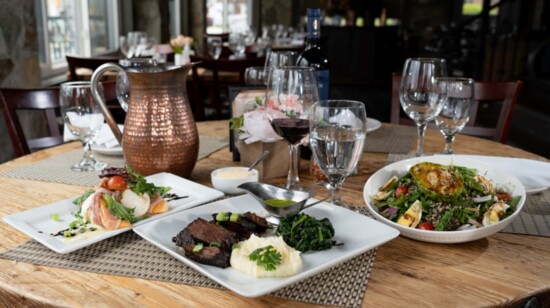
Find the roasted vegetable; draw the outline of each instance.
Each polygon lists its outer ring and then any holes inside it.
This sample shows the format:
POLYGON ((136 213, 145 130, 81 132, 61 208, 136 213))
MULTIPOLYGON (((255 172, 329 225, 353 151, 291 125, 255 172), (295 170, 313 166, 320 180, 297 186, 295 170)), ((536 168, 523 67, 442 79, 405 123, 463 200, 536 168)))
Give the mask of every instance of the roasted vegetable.
POLYGON ((458 196, 463 192, 464 186, 464 181, 461 174, 451 166, 443 166, 439 164, 427 162, 423 162, 415 165, 410 168, 410 173, 421 189, 427 193, 431 193, 443 197, 454 197, 458 196))

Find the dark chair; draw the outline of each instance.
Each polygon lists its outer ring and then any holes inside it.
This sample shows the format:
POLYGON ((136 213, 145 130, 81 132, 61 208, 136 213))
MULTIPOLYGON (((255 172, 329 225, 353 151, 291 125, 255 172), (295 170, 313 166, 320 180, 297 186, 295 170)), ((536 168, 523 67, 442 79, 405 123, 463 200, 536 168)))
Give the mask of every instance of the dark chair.
POLYGON ((16 157, 20 157, 30 153, 34 150, 55 146, 63 143, 63 137, 60 128, 60 122, 58 122, 56 112, 59 108, 59 87, 53 88, 29 89, 22 89, 6 88, 0 89, 0 104, 11 141, 13 145, 16 157), (46 118, 48 130, 48 136, 34 139, 26 139, 19 118, 17 114, 17 110, 40 110, 44 111, 46 118))
MULTIPOLYGON (((498 82, 475 82, 474 89, 474 103, 469 121, 460 133, 486 138, 505 143, 507 139, 513 112, 523 85, 523 81, 498 82)), ((401 113, 401 108, 399 98, 399 91, 401 75, 393 72, 392 80, 391 123, 400 124, 414 125, 414 122, 403 113, 401 113)))
POLYGON ((211 58, 195 56, 191 56, 191 61, 198 64, 193 66, 193 80, 192 80, 194 92, 193 103, 193 110, 196 121, 206 120, 205 108, 211 108, 215 110, 214 118, 219 119, 230 117, 229 110, 228 87, 233 86, 244 85, 244 73, 247 67, 260 66, 264 64, 266 58, 247 58, 231 60, 225 59, 216 60, 211 58))
POLYGON ((111 62, 116 63, 120 60, 120 57, 112 56, 90 57, 82 57, 66 56, 66 61, 67 59, 70 75, 70 79, 74 81, 78 80, 82 80, 77 73, 77 68, 85 68, 89 69, 93 71, 103 64, 111 62))

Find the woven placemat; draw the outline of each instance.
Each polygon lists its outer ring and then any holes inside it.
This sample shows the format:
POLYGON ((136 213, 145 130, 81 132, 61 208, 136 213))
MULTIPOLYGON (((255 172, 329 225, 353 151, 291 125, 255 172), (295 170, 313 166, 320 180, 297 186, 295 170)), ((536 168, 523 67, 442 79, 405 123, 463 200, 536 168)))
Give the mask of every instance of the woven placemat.
POLYGON ((396 153, 409 153, 413 144, 416 140, 417 132, 416 127, 410 126, 386 126, 384 125, 376 130, 367 134, 364 150, 366 152, 396 153))
MULTIPOLYGON (((56 267, 97 273, 155 280, 212 288, 223 289, 223 287, 164 252, 160 250, 133 232, 126 232, 69 254, 57 254, 34 240, 29 241, 8 251, 1 253, 0 257, 7 259, 39 265, 56 267)), ((271 294, 272 296, 315 304, 332 305, 348 307, 356 307, 361 306, 376 254, 376 248, 348 261, 308 279, 297 283, 271 294)), ((353 210, 368 215, 365 207, 348 207, 353 210)))
MULTIPOLYGON (((82 159, 83 151, 78 149, 45 159, 41 161, 9 170, 0 174, 2 176, 24 179, 68 184, 73 185, 92 186, 97 185, 99 172, 75 172, 70 169, 70 166, 82 159)), ((224 147, 229 144, 228 138, 207 136, 200 136, 200 142, 198 160, 202 159, 224 147)), ((106 162, 111 167, 123 167, 125 163, 122 156, 110 156, 93 153, 98 160, 106 162)))
MULTIPOLYGON (((542 236, 550 236, 550 189, 536 194, 528 194, 523 209, 511 224, 499 232, 542 236)), ((414 157, 414 155, 408 155, 396 154, 390 153, 386 161, 386 165, 402 160, 414 157)))

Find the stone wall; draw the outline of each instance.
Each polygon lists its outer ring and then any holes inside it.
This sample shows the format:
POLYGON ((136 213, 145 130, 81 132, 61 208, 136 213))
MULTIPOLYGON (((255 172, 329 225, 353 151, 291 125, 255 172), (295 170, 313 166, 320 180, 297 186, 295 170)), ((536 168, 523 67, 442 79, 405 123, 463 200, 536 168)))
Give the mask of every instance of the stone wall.
MULTIPOLYGON (((34 10, 34 0, 0 0, 0 87, 14 87, 19 88, 40 87, 40 73, 38 53, 38 42, 36 20, 34 10)), ((0 117, 0 163, 13 158, 13 149, 7 131, 3 117, 0 117)), ((31 123, 35 122, 36 114, 29 113, 21 114, 22 125, 26 127, 32 127, 31 123)), ((42 127, 34 127, 25 132, 32 136, 42 129, 42 127)))

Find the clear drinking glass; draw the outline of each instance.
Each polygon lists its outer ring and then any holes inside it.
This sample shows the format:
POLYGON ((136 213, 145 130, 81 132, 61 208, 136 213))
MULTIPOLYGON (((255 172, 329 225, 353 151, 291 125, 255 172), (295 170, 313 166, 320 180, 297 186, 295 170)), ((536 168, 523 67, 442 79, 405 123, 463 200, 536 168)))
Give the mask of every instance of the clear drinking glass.
POLYGON ((436 81, 440 87, 446 88, 447 97, 440 113, 435 119, 435 122, 441 132, 445 138, 445 147, 443 153, 446 154, 453 154, 453 144, 456 134, 463 129, 469 119, 473 103, 474 91, 474 80, 469 78, 440 78, 436 81))
POLYGON ((129 58, 138 57, 139 55, 138 46, 140 42, 141 38, 146 38, 147 36, 146 32, 140 31, 132 31, 134 32, 129 32, 127 35, 127 41, 128 47, 127 56, 125 57, 129 58))
MULTIPOLYGON (((104 122, 104 118, 99 106, 94 100, 92 96, 90 82, 86 81, 80 82, 69 82, 61 84, 60 91, 60 106, 64 122, 72 134, 81 140, 85 153, 82 160, 70 168, 75 171, 96 171, 103 170, 108 164, 96 160, 92 154, 91 145, 99 133, 104 122)), ((99 83, 101 93, 103 96, 103 89, 99 83)))
POLYGON ((217 59, 220 57, 222 50, 222 42, 221 38, 215 37, 211 37, 207 39, 207 47, 208 53, 212 58, 217 59))
POLYGON ((130 58, 129 56, 129 52, 130 46, 128 38, 125 36, 120 36, 119 39, 119 47, 121 52, 125 57, 126 58, 130 58))
POLYGON ((317 101, 312 107, 309 117, 309 123, 310 127, 309 138, 314 160, 330 183, 330 193, 331 203, 338 205, 344 205, 341 198, 341 188, 344 181, 353 171, 356 167, 363 151, 367 128, 367 121, 365 107, 364 103, 356 101, 340 100, 317 101))
POLYGON ((229 48, 233 51, 234 55, 231 57, 236 58, 240 58, 244 57, 246 44, 245 46, 245 36, 239 33, 231 33, 228 38, 229 48))
POLYGON ((406 114, 416 123, 418 130, 418 135, 416 156, 420 156, 424 155, 424 135, 428 122, 432 121, 439 113, 443 107, 446 95, 446 90, 437 86, 437 78, 446 77, 447 75, 446 63, 444 59, 432 58, 411 58, 406 60, 403 71, 400 87, 399 94, 401 105, 406 114))
MULTIPOLYGON (((264 66, 265 75, 269 75, 271 69, 278 67, 289 66, 295 66, 298 56, 298 52, 292 51, 269 51, 266 57, 266 60, 264 66)), ((267 79, 266 82, 267 85, 267 79)))
POLYGON ((305 67, 294 67, 287 66, 272 69, 269 75, 267 89, 267 94, 265 104, 266 113, 275 131, 289 143, 290 163, 286 186, 287 189, 302 189, 299 180, 299 146, 302 140, 309 132, 309 116, 308 118, 309 107, 315 102, 319 100, 319 95, 315 72, 313 68, 305 67))

